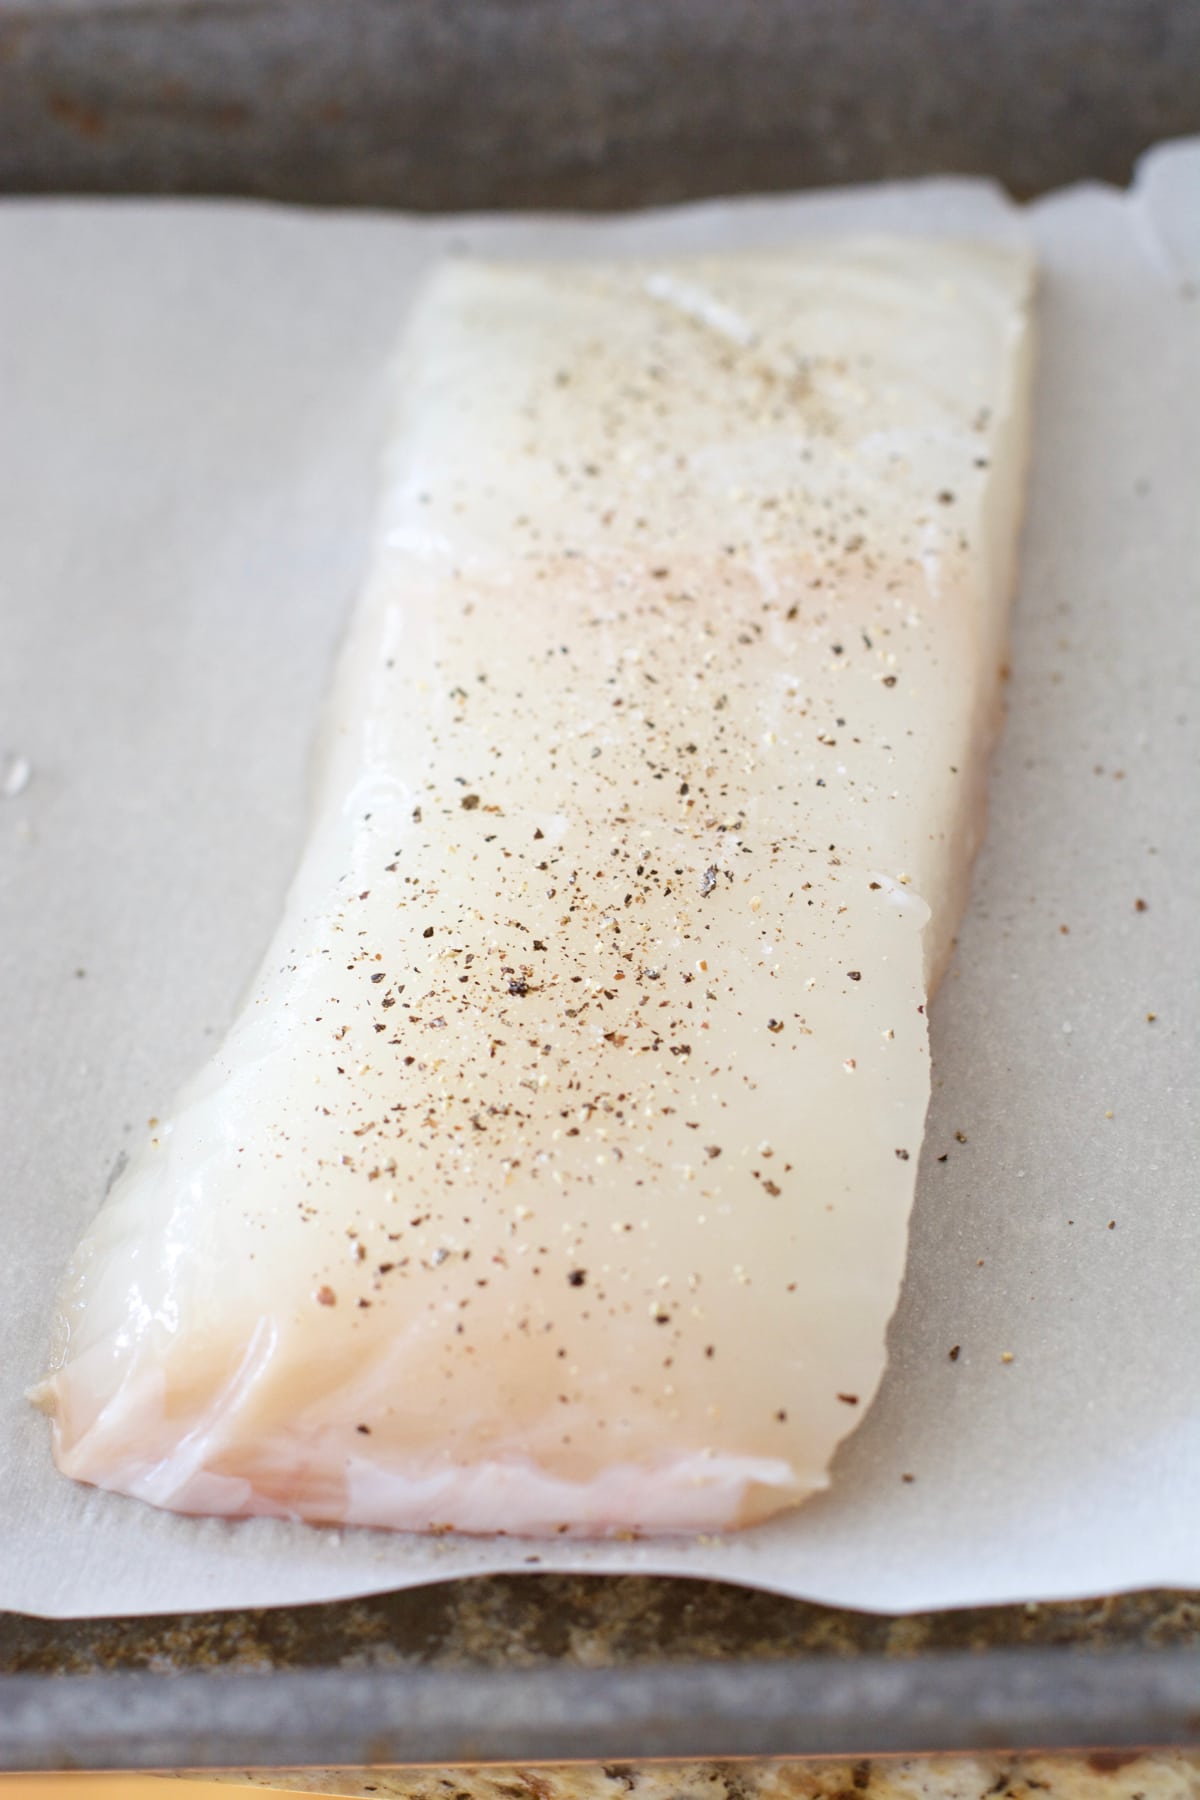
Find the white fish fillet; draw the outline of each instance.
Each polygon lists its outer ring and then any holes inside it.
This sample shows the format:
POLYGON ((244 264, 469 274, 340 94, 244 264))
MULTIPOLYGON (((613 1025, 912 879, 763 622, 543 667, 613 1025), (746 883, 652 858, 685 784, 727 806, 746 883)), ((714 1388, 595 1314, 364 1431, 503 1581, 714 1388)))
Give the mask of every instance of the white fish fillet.
POLYGON ((665 1532, 746 1525, 811 1495, 877 1388, 899 1283, 930 1084, 925 999, 949 949, 981 829, 985 760, 994 733, 1025 456, 1031 270, 1020 252, 880 238, 660 266, 445 265, 427 288, 409 328, 375 564, 338 672, 311 834, 279 928, 249 1000, 222 1045, 117 1183, 79 1251, 65 1294, 62 1358, 40 1391, 68 1475, 181 1511, 480 1532, 665 1532))

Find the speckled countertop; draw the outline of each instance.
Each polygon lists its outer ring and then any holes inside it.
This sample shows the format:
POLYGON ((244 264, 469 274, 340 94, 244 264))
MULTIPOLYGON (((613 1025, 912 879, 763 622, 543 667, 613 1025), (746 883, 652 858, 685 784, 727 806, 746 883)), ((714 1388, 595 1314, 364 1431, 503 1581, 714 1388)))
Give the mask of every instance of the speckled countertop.
POLYGON ((267 1790, 285 1778, 294 1789, 330 1795, 379 1796, 383 1800, 618 1800, 631 1795, 641 1800, 993 1800, 1189 1800, 1200 1793, 1200 1754, 1166 1754, 1027 1757, 973 1756, 855 1762, 712 1763, 438 1770, 348 1771, 279 1776, 260 1774, 228 1775, 229 1782, 267 1790))

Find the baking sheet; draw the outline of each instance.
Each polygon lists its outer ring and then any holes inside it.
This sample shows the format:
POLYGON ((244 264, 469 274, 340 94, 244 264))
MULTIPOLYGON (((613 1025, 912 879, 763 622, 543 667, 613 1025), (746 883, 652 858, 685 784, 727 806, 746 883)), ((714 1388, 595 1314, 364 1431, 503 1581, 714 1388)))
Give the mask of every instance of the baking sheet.
POLYGON ((832 1489, 786 1519, 721 1541, 538 1545, 180 1519, 62 1481, 51 1468, 46 1427, 21 1398, 42 1368, 55 1283, 120 1156, 227 1022, 273 925, 304 829, 307 758, 333 651, 364 565, 387 392, 381 378, 413 280, 429 258, 455 248, 569 254, 774 241, 812 230, 1009 231, 1005 204, 973 183, 945 182, 781 200, 726 202, 626 220, 425 220, 310 214, 239 204, 9 202, 0 211, 0 1106, 0 1204, 5 1292, 0 1318, 0 1607, 58 1616, 295 1604, 506 1568, 638 1571, 723 1577, 842 1605, 899 1610, 1200 1582, 1200 1354, 1197 1070, 1200 763, 1200 505, 1200 144, 1154 152, 1131 196, 1092 187, 1041 200, 1029 214, 1043 269, 1035 466, 1005 737, 996 765, 990 830, 955 962, 933 1013, 935 1085, 905 1282, 882 1395, 837 1458, 832 1489))

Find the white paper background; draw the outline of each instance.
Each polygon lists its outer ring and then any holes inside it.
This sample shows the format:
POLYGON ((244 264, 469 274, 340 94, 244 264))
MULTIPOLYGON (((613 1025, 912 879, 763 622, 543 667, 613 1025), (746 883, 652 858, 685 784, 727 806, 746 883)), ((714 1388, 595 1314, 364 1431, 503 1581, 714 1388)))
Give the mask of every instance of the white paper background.
POLYGON ((55 1284, 127 1141, 163 1105, 227 1021, 273 924, 303 832, 308 752, 337 639, 362 574, 387 397, 383 373, 415 273, 449 245, 571 253, 770 241, 813 230, 1005 231, 1002 203, 968 182, 704 207, 622 221, 408 221, 220 204, 10 202, 0 208, 0 754, 0 897, 0 1232, 0 1607, 59 1615, 298 1603, 525 1565, 718 1576, 836 1603, 895 1610, 1200 1582, 1200 1209, 1196 1029, 1200 1011, 1200 704, 1200 146, 1173 146, 1150 159, 1133 198, 1095 187, 1048 199, 1031 210, 1043 279, 1032 504, 1014 643, 1010 720, 995 772, 991 824, 956 962, 934 1010, 935 1091, 904 1287, 883 1394, 837 1459, 832 1490, 789 1518, 723 1542, 540 1546, 180 1519, 65 1482, 52 1471, 46 1426, 21 1397, 42 1369, 55 1284))

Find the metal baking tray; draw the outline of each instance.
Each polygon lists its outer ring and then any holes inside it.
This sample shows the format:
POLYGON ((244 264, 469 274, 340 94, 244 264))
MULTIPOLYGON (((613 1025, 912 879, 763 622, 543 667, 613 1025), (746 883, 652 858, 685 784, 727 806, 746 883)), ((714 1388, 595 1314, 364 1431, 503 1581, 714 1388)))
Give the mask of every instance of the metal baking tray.
POLYGON ((305 1608, 79 1623, 0 1617, 0 1769, 434 1766, 838 1756, 991 1749, 1119 1749, 1200 1743, 1200 1596, 1154 1593, 1086 1602, 893 1617, 835 1610, 720 1584, 658 1578, 525 1575, 456 1582, 396 1594, 305 1608))
MULTIPOLYGON (((334 9, 321 0, 0 0, 0 193, 242 194, 304 202, 433 210, 560 206, 599 208, 947 171, 991 174, 1022 196, 1080 178, 1125 181, 1138 154, 1156 139, 1200 131, 1200 7, 1178 0, 655 0, 350 0, 334 9)), ((848 1755, 963 1750, 1200 1745, 1200 1597, 1173 1593, 896 1618, 839 1611, 710 1583, 660 1578, 495 1577, 304 1609, 62 1623, 0 1615, 0 1769, 331 1767, 848 1755)))

